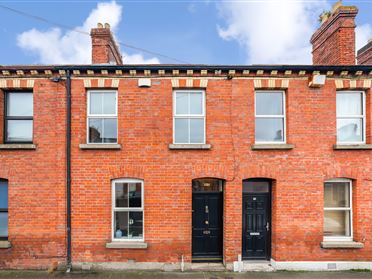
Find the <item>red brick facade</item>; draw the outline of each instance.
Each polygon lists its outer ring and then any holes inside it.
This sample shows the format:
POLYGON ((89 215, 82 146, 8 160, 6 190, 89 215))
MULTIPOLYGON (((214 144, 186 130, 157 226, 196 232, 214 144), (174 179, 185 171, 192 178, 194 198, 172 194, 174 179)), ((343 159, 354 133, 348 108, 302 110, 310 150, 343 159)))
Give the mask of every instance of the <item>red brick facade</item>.
MULTIPOLYGON (((167 147, 172 141, 172 81, 152 73, 152 87, 138 88, 138 78, 129 76, 129 72, 106 77, 105 87, 110 87, 112 77, 118 80, 118 143, 122 145, 122 150, 82 150, 78 145, 86 143, 87 89, 83 78, 77 75, 72 78, 72 262, 147 262, 178 263, 183 255, 186 262, 191 262, 191 179, 209 177, 224 179, 224 260, 226 264, 234 262, 241 253, 242 213, 242 179, 262 177, 273 179, 272 208, 272 259, 279 261, 372 261, 371 188, 372 158, 370 150, 333 150, 336 140, 336 116, 335 97, 337 76, 328 78, 325 86, 319 89, 309 89, 307 76, 302 77, 294 72, 289 76, 279 73, 275 85, 289 79, 288 87, 285 91, 286 105, 287 143, 296 145, 292 150, 251 150, 254 140, 254 101, 255 81, 260 80, 264 89, 269 83, 266 78, 273 78, 269 72, 258 77, 255 73, 231 79, 220 76, 207 76, 206 101, 206 141, 213 146, 210 150, 171 150, 167 147), (109 249, 104 246, 111 241, 111 180, 119 178, 138 178, 144 180, 144 233, 148 249, 109 249), (319 246, 323 236, 323 184, 326 179, 341 177, 353 179, 354 240, 365 244, 363 249, 324 249, 319 246)), ((65 263, 65 230, 65 118, 66 114, 64 81, 56 83, 44 78, 34 82, 34 142, 37 146, 36 150, 0 150, 1 165, 0 177, 9 180, 9 239, 13 248, 0 250, 2 268, 43 268, 54 262, 65 263)), ((367 106, 366 128, 367 144, 371 143, 372 113, 369 77, 362 76, 355 85, 367 93, 367 106)), ((181 73, 179 79, 182 88, 188 78, 181 73)), ((97 89, 99 77, 93 78, 90 86, 97 89)), ((347 80, 355 80, 351 73, 347 80)))

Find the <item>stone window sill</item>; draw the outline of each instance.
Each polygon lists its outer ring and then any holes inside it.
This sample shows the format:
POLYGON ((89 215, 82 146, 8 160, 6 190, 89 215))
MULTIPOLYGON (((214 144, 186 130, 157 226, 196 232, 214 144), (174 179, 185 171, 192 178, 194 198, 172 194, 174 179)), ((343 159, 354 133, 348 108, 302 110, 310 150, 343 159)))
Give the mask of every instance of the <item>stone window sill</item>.
POLYGON ((119 150, 121 149, 121 145, 119 144, 79 144, 79 148, 83 150, 119 150))
POLYGON ((122 241, 124 242, 114 242, 106 243, 106 248, 113 249, 146 249, 148 248, 148 244, 144 242, 126 242, 122 241))
POLYGON ((372 144, 352 144, 348 145, 344 144, 335 144, 334 146, 333 144, 333 149, 336 150, 372 150, 372 144))
POLYGON ((210 145, 212 144, 169 144, 169 149, 174 150, 210 150, 212 146, 210 145))
POLYGON ((324 249, 360 249, 364 247, 364 244, 360 242, 350 241, 324 241, 322 242, 321 243, 321 247, 324 249))
POLYGON ((0 150, 36 150, 36 147, 38 147, 34 144, 0 144, 0 150))
POLYGON ((6 249, 11 248, 11 243, 9 241, 5 240, 1 240, 0 243, 0 249, 6 249))
POLYGON ((294 148, 295 146, 292 144, 253 144, 251 147, 252 150, 290 150, 294 148))

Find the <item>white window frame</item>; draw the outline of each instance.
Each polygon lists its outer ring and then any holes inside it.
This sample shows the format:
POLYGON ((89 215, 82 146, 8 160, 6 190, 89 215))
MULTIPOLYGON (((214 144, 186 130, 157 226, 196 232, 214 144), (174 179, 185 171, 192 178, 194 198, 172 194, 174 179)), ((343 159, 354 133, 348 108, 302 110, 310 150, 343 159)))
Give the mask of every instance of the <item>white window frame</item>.
MULTIPOLYGON (((352 206, 353 208, 352 199, 352 191, 353 189, 352 184, 352 180, 351 179, 343 178, 337 178, 335 179, 326 180, 323 184, 327 183, 338 182, 349 183, 349 207, 324 207, 324 204, 323 207, 323 211, 349 211, 350 213, 350 236, 325 236, 323 235, 323 240, 326 241, 353 241, 353 213, 352 206)), ((323 194, 324 192, 323 200, 324 202, 325 195, 324 188, 324 184, 323 186, 323 194)), ((324 212, 323 214, 323 223, 324 221, 324 212)), ((323 229, 323 233, 324 233, 324 227, 323 229)))
POLYGON ((86 132, 86 140, 87 144, 105 144, 103 145, 117 144, 118 142, 118 129, 119 131, 118 124, 118 94, 117 90, 88 90, 87 93, 87 116, 86 125, 87 123, 86 132), (107 143, 103 142, 99 143, 89 142, 89 119, 116 119, 117 121, 117 132, 116 130, 117 135, 116 142, 112 143, 107 143), (91 114, 90 111, 90 99, 91 93, 115 93, 116 103, 115 110, 115 114, 91 114))
POLYGON ((124 178, 126 179, 118 179, 112 180, 112 205, 111 214, 112 218, 111 233, 111 238, 113 242, 144 242, 145 236, 145 225, 144 202, 144 181, 140 179, 124 178), (128 212, 131 211, 142 212, 142 227, 143 231, 142 234, 142 238, 137 238, 133 239, 125 238, 121 239, 117 238, 114 237, 115 231, 115 212, 128 212), (141 207, 129 207, 129 206, 125 208, 123 207, 117 208, 115 205, 116 200, 115 191, 115 184, 117 183, 141 183, 141 207))
MULTIPOLYGON (((173 93, 173 144, 190 144, 190 145, 197 144, 205 144, 206 142, 206 105, 205 94, 205 90, 190 90, 184 89, 186 90, 174 90, 173 93), (178 142, 176 143, 175 140, 175 120, 178 119, 203 119, 203 123, 204 137, 203 141, 199 143, 194 143, 186 142, 182 143, 178 142), (202 103, 203 101, 202 108, 202 114, 177 114, 176 111, 176 94, 179 93, 189 93, 187 92, 194 93, 202 93, 202 103)), ((188 136, 190 139, 190 124, 189 126, 188 136)), ((189 107, 190 105, 190 100, 189 102, 189 107)))
POLYGON ((360 115, 345 115, 347 116, 339 115, 337 113, 337 97, 336 100, 336 136, 337 144, 349 145, 356 144, 365 144, 366 142, 366 101, 365 92, 363 91, 337 91, 336 94, 362 94, 362 114, 360 115), (341 141, 341 142, 338 141, 337 120, 339 119, 362 119, 362 126, 361 128, 363 129, 362 134, 362 141, 346 142, 341 141))
POLYGON ((256 123, 255 126, 255 135, 254 133, 255 139, 255 144, 286 144, 286 98, 285 91, 283 90, 256 90, 255 93, 254 110, 255 108, 255 124, 257 118, 263 118, 261 119, 270 118, 274 118, 283 119, 283 141, 256 141, 256 123), (283 115, 257 115, 257 108, 256 110, 257 104, 257 97, 256 99, 257 94, 261 94, 264 93, 278 93, 282 94, 283 115))

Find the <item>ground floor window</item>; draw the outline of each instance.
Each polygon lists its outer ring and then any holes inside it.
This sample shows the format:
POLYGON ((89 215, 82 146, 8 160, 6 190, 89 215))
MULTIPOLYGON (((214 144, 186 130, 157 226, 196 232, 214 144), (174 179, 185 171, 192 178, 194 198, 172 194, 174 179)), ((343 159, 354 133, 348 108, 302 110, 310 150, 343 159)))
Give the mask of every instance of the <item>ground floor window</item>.
POLYGON ((324 239, 343 240, 352 240, 352 181, 348 179, 331 179, 333 180, 326 181, 324 185, 324 239))
POLYGON ((117 179, 119 180, 114 180, 112 184, 113 190, 112 197, 113 195, 113 217, 113 240, 144 240, 143 223, 144 225, 144 204, 143 200, 144 186, 142 180, 132 179, 117 179))
POLYGON ((0 179, 0 240, 7 240, 8 238, 8 185, 7 180, 0 179))

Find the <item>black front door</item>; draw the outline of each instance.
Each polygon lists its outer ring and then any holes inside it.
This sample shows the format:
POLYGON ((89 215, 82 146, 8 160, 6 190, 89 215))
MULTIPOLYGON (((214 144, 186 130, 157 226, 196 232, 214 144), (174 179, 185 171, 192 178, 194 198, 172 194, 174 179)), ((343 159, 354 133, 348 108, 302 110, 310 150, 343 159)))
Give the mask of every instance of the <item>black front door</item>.
POLYGON ((192 200, 192 261, 222 261, 222 234, 223 221, 222 217, 223 211, 223 192, 194 192, 192 200))
POLYGON ((270 259, 271 242, 270 227, 270 215, 271 217, 270 208, 270 193, 244 193, 243 198, 243 259, 270 259))

